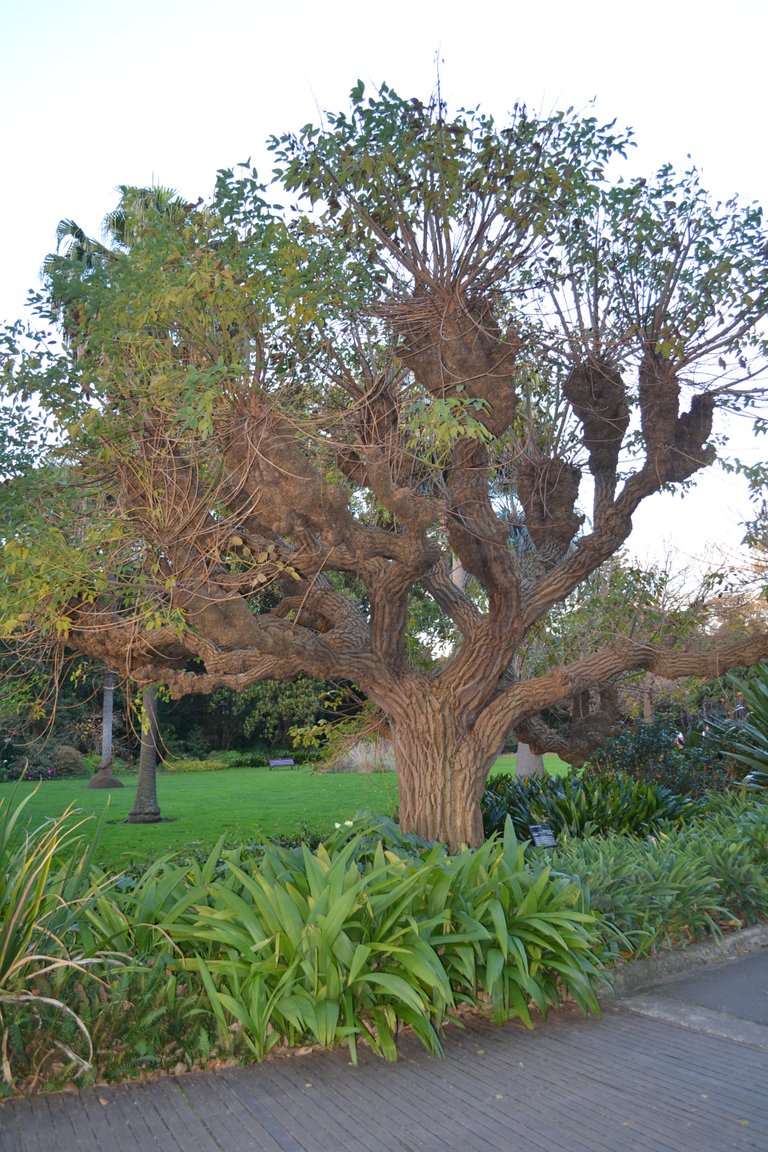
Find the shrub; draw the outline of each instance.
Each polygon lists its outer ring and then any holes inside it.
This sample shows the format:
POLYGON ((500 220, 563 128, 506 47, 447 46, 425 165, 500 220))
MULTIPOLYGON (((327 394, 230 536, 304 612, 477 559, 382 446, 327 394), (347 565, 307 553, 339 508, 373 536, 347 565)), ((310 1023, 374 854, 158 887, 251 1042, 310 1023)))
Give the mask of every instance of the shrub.
POLYGON ((13 782, 23 777, 30 781, 53 779, 56 775, 52 759, 50 745, 33 741, 6 747, 0 775, 0 782, 13 782))
MULTIPOLYGON (((21 817, 33 793, 17 802, 14 791, 10 799, 0 799, 0 1032, 18 1037, 21 1020, 41 1035, 49 1053, 55 1053, 61 1043, 57 1034, 63 1025, 76 1033, 77 1046, 85 1050, 85 1055, 76 1055, 75 1047, 69 1048, 69 1063, 77 1064, 80 1074, 89 1068, 93 1049, 88 1029, 71 1005, 55 993, 46 995, 46 986, 53 978, 65 983, 74 974, 87 979, 90 961, 79 952, 77 929, 85 904, 95 895, 88 878, 96 836, 86 852, 81 851, 80 823, 73 823, 71 808, 61 816, 22 834, 21 817)), ((3 1062, 3 1080, 8 1088, 13 1084, 14 1071, 7 1057, 3 1062)))
POLYGON ((51 757, 54 772, 57 777, 67 777, 85 775, 89 772, 89 766, 82 753, 72 746, 65 744, 59 744, 52 750, 51 757))
POLYGON ((578 876, 587 889, 590 910, 601 913, 607 943, 623 955, 640 956, 662 945, 673 946, 710 934, 717 934, 721 923, 732 923, 733 915, 720 903, 717 879, 695 851, 689 851, 671 833, 643 840, 621 834, 598 840, 574 841, 560 847, 553 853, 552 866, 572 877, 578 876))
POLYGON ((352 840, 355 845, 354 858, 359 866, 371 864, 375 855, 380 848, 401 858, 417 861, 437 847, 447 853, 445 846, 435 842, 426 840, 415 833, 403 833, 396 818, 374 813, 367 809, 355 813, 352 819, 336 825, 336 831, 322 841, 327 851, 334 854, 352 840))
POLYGON ((490 1003, 497 1019, 517 1016, 530 1025, 531 1000, 543 1011, 569 993, 586 1009, 594 1008, 599 946, 592 915, 580 908, 581 890, 539 863, 529 870, 512 831, 474 851, 448 857, 443 848, 403 835, 391 821, 378 821, 373 829, 362 819, 340 827, 327 846, 286 848, 269 845, 254 860, 216 845, 202 864, 160 860, 112 895, 105 894, 88 906, 80 924, 83 946, 88 952, 103 944, 139 958, 162 956, 177 985, 204 989, 207 1007, 218 1023, 217 1050, 234 1056, 246 1048, 251 1057, 262 1058, 276 1045, 312 1042, 326 1046, 347 1041, 353 1060, 361 1038, 385 1058, 395 1058, 398 1027, 409 1024, 431 1052, 440 1050, 439 1027, 457 1003, 490 1003))
POLYGON ((733 781, 734 773, 727 760, 723 759, 719 743, 698 733, 690 734, 682 750, 675 747, 675 730, 665 723, 647 724, 641 721, 633 721, 618 736, 607 739, 601 749, 594 754, 585 769, 587 776, 606 772, 622 774, 638 780, 654 782, 682 795, 697 797, 727 789, 733 781))
POLYGON ((113 962, 107 975, 98 964, 92 970, 109 976, 105 981, 86 977, 75 967, 58 967, 36 976, 34 1012, 27 1003, 4 1005, 5 1052, 14 1081, 5 1086, 25 1093, 61 1089, 75 1078, 81 1087, 97 1081, 116 1081, 158 1070, 203 1067, 215 1053, 216 1022, 207 1004, 200 980, 186 975, 181 982, 167 968, 167 956, 160 954, 149 962, 113 962), (91 1043, 88 1063, 72 1055, 84 1047, 84 1027, 91 1043), (53 1011, 51 1003, 69 1006, 67 1011, 53 1011))
POLYGON ((638 956, 662 946, 673 946, 768 917, 768 809, 765 805, 744 803, 739 797, 718 797, 711 807, 683 828, 671 828, 643 840, 623 834, 564 843, 551 853, 552 867, 583 884, 585 906, 602 915, 604 945, 623 955, 638 956))
POLYGON ((257 740, 250 743, 248 747, 239 749, 231 748, 225 750, 212 752, 210 755, 214 758, 224 758, 231 767, 241 768, 248 767, 262 767, 267 764, 268 759, 272 754, 266 742, 261 740, 257 740))
POLYGON ((701 855, 707 860, 718 879, 724 901, 742 923, 751 924, 768 917, 768 806, 763 801, 736 793, 715 799, 702 816, 695 820, 687 832, 688 840, 697 843, 701 855))
POLYGON ((163 745, 165 754, 171 759, 182 759, 186 757, 193 759, 205 759, 212 749, 212 740, 208 739, 199 725, 187 725, 179 724, 178 718, 170 716, 166 725, 161 721, 161 727, 163 731, 163 745))
POLYGON ((496 838, 477 850, 448 857, 443 848, 407 840, 405 856, 384 847, 368 832, 354 831, 349 839, 346 824, 337 842, 316 849, 267 846, 258 861, 243 860, 239 852, 213 853, 200 873, 156 869, 126 896, 132 908, 115 923, 115 940, 126 946, 133 942, 120 932, 140 914, 142 927, 132 944, 152 949, 169 939, 182 958, 168 960, 181 981, 183 972, 202 981, 219 1026, 218 1048, 229 1051, 234 1043, 245 1043, 253 1057, 262 1058, 277 1044, 348 1042, 353 1061, 361 1038, 385 1058, 394 1058, 399 1025, 410 1025, 430 1051, 440 1050, 439 1029, 456 1003, 491 1003, 496 1019, 519 1017, 529 1025, 531 1000, 542 1010, 572 994, 585 1009, 597 1008, 594 989, 599 973, 594 916, 580 908, 581 890, 539 864, 527 869, 510 824, 503 842, 496 838))
MULTIPOLYGON (((113 773, 126 774, 137 772, 137 765, 133 762, 125 759, 119 756, 113 756, 111 764, 111 769, 113 773)), ((101 755, 97 752, 83 754, 89 774, 93 774, 99 769, 101 762, 101 755)))
POLYGON ((321 746, 309 746, 297 745, 284 748, 275 746, 270 748, 261 763, 265 764, 269 758, 285 757, 294 759, 296 764, 302 766, 316 766, 316 771, 324 767, 327 754, 326 749, 321 746))
POLYGON ((231 766, 224 758, 209 757, 203 759, 181 758, 164 761, 161 766, 161 771, 169 773, 206 772, 225 770, 231 766))
POLYGON ((499 831, 507 815, 511 818, 518 836, 527 840, 531 824, 549 823, 557 837, 575 837, 616 832, 643 834, 667 823, 691 818, 701 807, 689 798, 678 796, 655 782, 637 780, 620 775, 571 775, 567 777, 519 778, 513 774, 499 774, 488 781, 482 801, 483 816, 486 835, 499 831))
POLYGON ((736 797, 734 801, 735 821, 735 828, 737 835, 748 843, 753 858, 765 871, 768 877, 768 805, 762 800, 742 803, 741 797, 736 797))
POLYGON ((0 1001, 5 1061, 24 1088, 60 1087, 68 1080, 114 1079, 157 1068, 204 1067, 209 1058, 263 1057, 277 1045, 348 1043, 353 1061, 362 1040, 385 1058, 395 1059, 399 1027, 409 1025, 430 1051, 439 1053, 441 1025, 460 1005, 488 1005, 497 1021, 517 1017, 530 1026, 533 1006, 544 1012, 570 994, 586 1010, 594 1009, 603 965, 768 917, 768 805, 736 794, 720 796, 683 828, 670 827, 641 839, 623 833, 563 842, 554 852, 525 848, 517 841, 512 824, 477 850, 448 855, 444 847, 401 832, 395 821, 360 813, 315 849, 271 845, 225 850, 221 839, 203 859, 162 858, 140 873, 113 878, 93 868, 58 822, 48 822, 25 843, 12 847, 23 803, 0 812, 0 926, 0 1001))
POLYGON ((235 768, 247 768, 263 766, 268 759, 268 755, 266 751, 262 752, 243 751, 241 752, 231 752, 226 755, 229 766, 235 768))
POLYGON ((749 788, 768 789, 768 664, 764 662, 754 672, 750 681, 743 681, 735 677, 730 678, 733 685, 743 698, 746 714, 742 719, 713 726, 720 745, 725 753, 740 766, 748 768, 749 772, 743 782, 749 788))

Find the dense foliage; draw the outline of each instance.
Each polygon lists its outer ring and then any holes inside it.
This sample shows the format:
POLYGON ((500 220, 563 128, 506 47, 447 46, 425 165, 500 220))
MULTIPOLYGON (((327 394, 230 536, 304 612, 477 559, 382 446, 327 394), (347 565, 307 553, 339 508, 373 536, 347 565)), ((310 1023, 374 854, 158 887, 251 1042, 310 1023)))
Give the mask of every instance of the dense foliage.
POLYGON ((732 678, 733 687, 740 693, 742 714, 739 718, 716 726, 715 733, 723 753, 740 766, 745 766, 750 770, 745 779, 747 787, 768 788, 768 664, 762 663, 749 680, 732 678))
POLYGON ((625 723, 619 734, 607 738, 602 747, 591 756, 586 769, 591 774, 618 773, 640 781, 653 782, 682 795, 697 797, 726 789, 733 783, 735 776, 731 757, 723 755, 723 747, 709 727, 686 735, 682 748, 676 745, 678 729, 672 721, 664 719, 650 724, 639 720, 625 723))
POLYGON ((709 805, 706 812, 685 827, 671 827, 640 839, 622 832, 602 838, 574 839, 551 852, 552 867, 578 879, 585 885, 586 905, 600 914, 605 942, 626 956, 642 955, 660 948, 679 945, 768 917, 768 807, 763 803, 749 804, 738 796, 724 797, 709 805))
MULTIPOLYGON (((144 1019, 145 1035, 128 1033, 136 1054, 162 1062, 170 1044, 160 1017, 163 999, 169 1004, 175 1043, 179 997, 187 998, 187 1017, 200 1016, 192 1044, 205 1047, 200 1035, 215 1027, 217 1051, 263 1058, 275 1045, 312 1042, 327 1046, 346 1041, 354 1060, 360 1039, 386 1058, 395 1058, 398 1028, 409 1024, 431 1051, 440 1051, 439 1029, 457 1004, 489 1003, 497 1020, 516 1017, 531 1025, 531 1006, 544 1012, 568 993, 586 1010, 598 1008, 595 993, 599 972, 593 942, 594 916, 580 910, 580 888, 551 874, 545 864, 529 870, 512 832, 476 851, 449 857, 441 847, 400 840, 405 853, 384 849, 380 838, 347 827, 335 843, 315 849, 266 846, 256 861, 217 845, 202 865, 161 861, 123 884, 95 871, 92 886, 68 912, 52 967, 35 954, 40 940, 49 938, 47 920, 27 900, 10 918, 25 930, 15 945, 16 960, 0 989, 12 1012, 6 1025, 13 1055, 24 1063, 29 1026, 43 1014, 51 1048, 67 1020, 48 1012, 51 970, 62 969, 55 1009, 74 1020, 63 998, 74 993, 84 1014, 98 1003, 65 977, 73 968, 80 977, 91 964, 108 1001, 136 985, 158 1012, 144 1019), (116 975, 104 969, 106 955, 119 970, 116 975)), ((94 1050, 90 1018, 75 1020, 88 1049, 77 1061, 80 1074, 92 1065, 125 1067, 120 1054, 94 1050)), ((15 851, 26 870, 37 868, 38 849, 34 841, 15 851)))
POLYGON ((613 833, 625 833, 636 836, 652 831, 660 826, 690 820, 699 807, 690 798, 676 794, 651 780, 639 780, 620 774, 583 774, 564 777, 521 778, 511 774, 497 774, 486 785, 482 804, 486 835, 497 833, 509 816, 520 839, 530 839, 530 825, 548 823, 556 837, 576 838, 613 833))
POLYGON ((768 917, 768 810, 762 802, 722 797, 692 824, 639 839, 621 833, 570 841, 554 850, 528 849, 516 840, 511 823, 481 848, 450 855, 381 816, 345 822, 318 848, 266 846, 249 855, 217 845, 201 860, 167 858, 131 875, 111 876, 92 866, 93 853, 74 846, 71 817, 49 823, 26 839, 18 835, 23 806, 11 802, 0 811, 0 1031, 3 1037, 3 1085, 6 1092, 127 1077, 147 1070, 198 1067, 223 1059, 257 1059, 286 1044, 348 1045, 353 1061, 361 1041, 388 1060, 396 1057, 398 1033, 406 1025, 435 1053, 441 1052, 441 1026, 461 1004, 490 1010, 497 1021, 515 1017, 528 1024, 567 995, 592 1011, 607 964, 768 917))

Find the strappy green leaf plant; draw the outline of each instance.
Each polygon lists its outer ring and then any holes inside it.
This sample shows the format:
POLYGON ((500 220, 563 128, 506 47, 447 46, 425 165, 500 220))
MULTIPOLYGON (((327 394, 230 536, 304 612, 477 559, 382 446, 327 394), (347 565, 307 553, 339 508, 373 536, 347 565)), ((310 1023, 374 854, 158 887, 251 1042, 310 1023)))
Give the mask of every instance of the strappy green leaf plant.
POLYGON ((601 775, 571 775, 565 778, 549 777, 543 779, 518 777, 513 774, 497 774, 486 786, 482 804, 486 834, 501 831, 507 816, 511 817, 519 836, 526 840, 531 824, 549 823, 556 836, 576 837, 622 831, 640 836, 666 825, 677 824, 690 819, 702 810, 703 802, 679 795, 653 781, 639 780, 618 773, 601 775))
POLYGON ((768 815, 763 804, 748 804, 737 796, 722 796, 704 814, 683 829, 670 829, 639 840, 624 834, 574 840, 559 846, 552 854, 552 867, 583 884, 585 902, 600 916, 600 929, 605 946, 617 954, 631 959, 666 947, 676 947, 707 936, 719 937, 724 931, 768 917, 768 815))
POLYGON ((289 849, 269 846, 259 862, 224 859, 223 874, 176 903, 173 912, 158 926, 180 955, 172 965, 200 976, 218 1022, 220 1047, 231 1047, 235 1036, 259 1060, 280 1043, 348 1044, 353 1062, 362 1039, 384 1058, 394 1059, 399 1029, 409 1026, 431 1053, 441 1052, 440 1029, 459 1003, 487 1004, 498 1021, 516 1017, 532 1025, 532 1007, 543 1012, 569 994, 587 1011, 599 1009, 594 991, 601 975, 593 914, 581 906, 581 889, 544 867, 528 868, 510 822, 502 839, 493 839, 479 849, 448 856, 442 846, 409 841, 403 854, 370 842, 370 831, 344 831, 330 847, 289 849))
POLYGON ((17 801, 17 790, 0 803, 0 1032, 3 1042, 3 1080, 7 1084, 13 1083, 13 1074, 7 1054, 7 1027, 3 1012, 14 1007, 26 1008, 45 1016, 51 1010, 74 1023, 85 1050, 84 1056, 67 1047, 65 1052, 81 1073, 89 1068, 93 1052, 89 1031, 74 1009, 61 996, 46 994, 44 978, 65 972, 92 976, 96 958, 83 956, 78 950, 77 929, 84 905, 93 895, 89 875, 99 829, 84 854, 81 850, 83 820, 77 820, 71 806, 59 817, 48 820, 32 831, 23 829, 22 815, 33 793, 17 801))
POLYGON ((751 679, 746 680, 733 676, 729 677, 730 682, 743 699, 744 716, 737 720, 730 720, 711 725, 712 731, 719 741, 728 758, 750 769, 742 784, 748 788, 768 789, 768 663, 764 662, 759 665, 751 679))

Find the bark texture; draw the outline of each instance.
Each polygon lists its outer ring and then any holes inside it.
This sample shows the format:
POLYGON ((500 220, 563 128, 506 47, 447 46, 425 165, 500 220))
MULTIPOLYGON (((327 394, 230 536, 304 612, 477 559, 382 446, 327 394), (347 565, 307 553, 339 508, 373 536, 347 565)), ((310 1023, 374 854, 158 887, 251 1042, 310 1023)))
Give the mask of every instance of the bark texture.
POLYGON ((392 726, 392 736, 397 765, 400 803, 399 818, 403 831, 414 832, 427 839, 441 839, 456 849, 464 845, 476 845, 484 839, 480 802, 488 772, 495 758, 496 748, 483 747, 472 734, 465 730, 459 713, 449 701, 431 692, 427 697, 415 698, 409 708, 401 710, 392 726))
POLYGON ((88 787, 92 789, 106 789, 121 788, 125 785, 113 775, 113 729, 114 707, 115 674, 109 670, 105 670, 103 681, 102 730, 102 745, 99 765, 89 781, 88 787))
POLYGON ((157 687, 153 683, 144 687, 142 694, 142 703, 143 719, 141 733, 137 786, 133 806, 125 822, 130 823, 154 823, 162 820, 157 795, 157 767, 158 755, 157 750, 158 728, 157 703, 157 687))

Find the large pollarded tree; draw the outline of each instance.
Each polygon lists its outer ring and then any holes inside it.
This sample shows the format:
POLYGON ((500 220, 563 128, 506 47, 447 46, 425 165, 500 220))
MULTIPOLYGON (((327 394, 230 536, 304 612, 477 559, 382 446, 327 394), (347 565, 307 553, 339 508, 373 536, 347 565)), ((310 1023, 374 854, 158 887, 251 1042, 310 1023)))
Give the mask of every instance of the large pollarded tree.
MULTIPOLYGON (((164 683, 174 695, 301 675, 351 680, 379 706, 395 746, 402 826, 456 846, 482 839, 479 799, 497 749, 510 728, 533 747, 580 761, 607 730, 617 678, 641 668, 669 677, 712 674, 768 655, 764 632, 732 645, 688 638, 682 651, 667 634, 656 643, 602 633, 569 662, 522 680, 520 655, 533 628, 623 546, 639 504, 669 486, 684 486, 715 459, 712 433, 715 408, 751 404, 761 321, 767 309, 768 248, 757 207, 712 203, 692 171, 679 177, 666 168, 647 181, 618 176, 628 137, 570 113, 535 120, 519 107, 502 127, 480 113, 403 100, 385 87, 369 100, 358 85, 350 111, 273 142, 280 190, 263 188, 250 170, 220 173, 212 203, 145 215, 131 243, 69 284, 76 297, 77 347, 45 361, 18 354, 11 377, 18 398, 36 388, 60 435, 66 480, 49 465, 18 481, 27 510, 6 533, 5 562, 15 591, 6 597, 6 628, 42 627, 141 683, 164 683), (427 598, 455 641, 429 664, 416 649, 408 626, 414 600, 427 598)), ((38 307, 56 321, 49 285, 38 307)))

